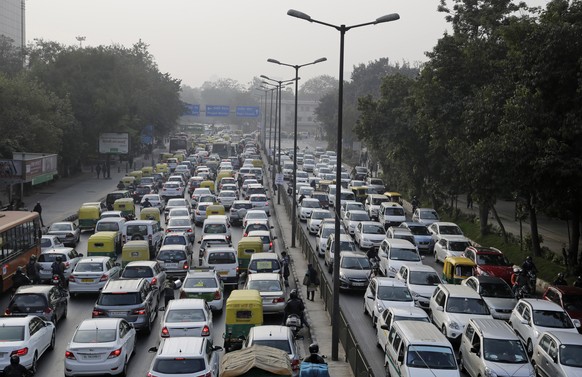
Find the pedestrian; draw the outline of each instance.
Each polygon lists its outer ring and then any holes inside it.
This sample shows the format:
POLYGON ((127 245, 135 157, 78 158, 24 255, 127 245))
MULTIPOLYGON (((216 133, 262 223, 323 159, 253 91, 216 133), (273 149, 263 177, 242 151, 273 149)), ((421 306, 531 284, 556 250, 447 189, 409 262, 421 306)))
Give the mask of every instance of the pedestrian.
POLYGON ((36 255, 32 255, 30 258, 28 263, 26 267, 27 274, 32 284, 40 284, 41 280, 40 275, 41 266, 40 265, 37 261, 37 259, 36 255))
POLYGON ((97 178, 99 179, 100 177, 101 169, 102 171, 101 165, 99 162, 96 167, 97 178))
POLYGON ((129 167, 133 170, 134 159, 133 156, 130 156, 128 161, 129 163, 129 167))
POLYGON ((37 212, 39 215, 40 220, 42 228, 43 226, 44 228, 44 224, 42 216, 42 209, 41 205, 39 201, 37 201, 37 202, 34 208, 33 207, 33 212, 37 212))
POLYGON ((467 195, 467 208, 469 209, 473 209, 473 201, 471 192, 470 191, 467 195))
POLYGON ((286 287, 289 287, 289 283, 288 280, 290 273, 290 259, 286 251, 282 251, 281 254, 281 266, 282 264, 281 272, 284 279, 284 283, 286 287))
POLYGON ((317 271, 314 268, 312 264, 308 264, 308 269, 304 277, 303 283, 307 288, 307 299, 314 302, 314 296, 317 289, 320 283, 317 271))
POLYGON ((17 355, 11 355, 10 358, 10 363, 3 370, 3 376, 8 377, 26 377, 31 376, 34 374, 21 364, 20 363, 20 357, 17 355))
POLYGON ((105 172, 107 175, 107 179, 110 179, 111 178, 110 173, 110 165, 109 160, 106 164, 106 168, 104 174, 104 178, 105 176, 105 172))

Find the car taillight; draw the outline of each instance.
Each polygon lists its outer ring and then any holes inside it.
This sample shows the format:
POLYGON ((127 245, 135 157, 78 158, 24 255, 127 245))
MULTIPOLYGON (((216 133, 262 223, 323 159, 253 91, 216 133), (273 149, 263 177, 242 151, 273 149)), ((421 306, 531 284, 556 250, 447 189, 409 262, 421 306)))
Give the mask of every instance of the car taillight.
POLYGON ((98 317, 104 314, 104 312, 100 310, 95 309, 92 311, 92 315, 93 319, 94 317, 98 317))
POLYGON ((294 359, 294 361, 293 359, 291 363, 292 365, 292 370, 296 371, 299 370, 300 366, 300 360, 298 359, 294 359))
POLYGON ((189 268, 189 267, 188 263, 184 263, 183 268, 184 270, 188 270, 189 268))
POLYGON ((192 231, 192 230, 190 227, 187 231, 187 233, 191 233, 192 231))
POLYGON ((70 275, 68 280, 71 282, 75 282, 75 278, 76 279, 74 275, 70 275))
POLYGON ((70 266, 70 262, 65 262, 65 268, 69 268, 70 266))
POLYGON ((20 357, 24 356, 28 354, 28 350, 30 350, 26 347, 23 348, 19 349, 18 349, 11 352, 11 356, 15 355, 20 357))
POLYGON ((167 327, 163 327, 161 331, 161 336, 164 337, 169 337, 169 331, 167 327))
POLYGON ((201 336, 209 336, 210 334, 210 330, 208 326, 209 325, 205 325, 202 330, 201 332, 201 336))
POLYGON ((70 351, 66 351, 65 354, 65 358, 68 359, 72 360, 76 360, 76 358, 72 352, 70 351))
POLYGON ((171 231, 168 227, 166 230, 166 233, 170 233, 171 231))
POLYGON ((270 242, 269 244, 269 248, 272 248, 273 246, 273 242, 270 242))
POLYGON ((215 291, 213 298, 215 300, 220 300, 221 298, 221 294, 220 290, 216 290, 218 291, 215 291))
POLYGON ((285 302, 284 298, 282 297, 277 297, 279 298, 274 298, 272 301, 273 304, 284 302, 285 302))
POLYGON ((156 377, 156 375, 155 375, 150 372, 148 372, 147 375, 147 377, 156 377))
POLYGON ((109 354, 108 359, 116 358, 120 356, 122 352, 122 349, 120 348, 113 351, 109 354))
POLYGON ((243 237, 247 237, 248 235, 248 233, 244 233, 243 236, 243 237))
POLYGON ((53 309, 49 307, 48 307, 44 309, 44 313, 47 314, 49 314, 53 312, 53 309))
POLYGON ((100 279, 100 282, 107 281, 109 279, 109 275, 105 274, 103 274, 100 279))
POLYGON ((146 309, 144 308, 133 309, 133 314, 138 315, 145 315, 146 313, 146 309))
POLYGON ((153 285, 157 283, 157 278, 155 277, 153 277, 150 284, 153 285))
POLYGON ((10 309, 6 308, 8 309, 5 309, 5 315, 11 315, 12 314, 10 309))

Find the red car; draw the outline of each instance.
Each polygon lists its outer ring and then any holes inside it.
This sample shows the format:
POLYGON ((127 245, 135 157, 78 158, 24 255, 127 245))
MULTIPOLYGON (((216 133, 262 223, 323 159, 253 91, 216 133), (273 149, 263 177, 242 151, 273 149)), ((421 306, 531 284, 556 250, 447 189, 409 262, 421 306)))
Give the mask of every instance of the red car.
MULTIPOLYGON (((572 319, 577 319, 582 321, 582 288, 579 288, 571 286, 560 285, 556 286, 551 284, 546 290, 543 296, 543 299, 554 302, 559 305, 569 314, 572 319)), ((581 332, 582 328, 578 328, 579 332, 581 332)))
POLYGON ((501 278, 511 285, 511 276, 513 272, 513 266, 503 254, 501 251, 495 248, 474 246, 468 246, 465 251, 464 256, 476 263, 475 275, 492 276, 499 277, 501 278))

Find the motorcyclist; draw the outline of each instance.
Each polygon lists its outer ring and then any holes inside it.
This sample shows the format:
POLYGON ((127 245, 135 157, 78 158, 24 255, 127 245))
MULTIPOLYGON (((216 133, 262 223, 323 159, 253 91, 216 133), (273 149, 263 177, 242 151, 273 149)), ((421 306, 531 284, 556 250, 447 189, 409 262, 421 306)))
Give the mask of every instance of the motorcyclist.
POLYGON ((33 376, 32 372, 27 369, 27 368, 20 364, 20 357, 16 355, 12 355, 10 358, 10 364, 5 367, 3 371, 3 377, 24 377, 33 376))
POLYGON ((40 272, 42 268, 40 264, 37 262, 37 258, 36 255, 32 255, 30 258, 26 268, 28 276, 30 279, 32 284, 40 284, 41 281, 40 276, 40 272))
POLYGON ((16 291, 19 287, 31 284, 30 279, 25 275, 21 266, 18 266, 16 271, 14 275, 12 277, 12 287, 13 291, 16 291))
POLYGON ((420 204, 419 201, 416 196, 413 196, 412 201, 411 199, 412 211, 414 212, 419 205, 420 204))
POLYGON ((304 358, 303 362, 305 362, 317 364, 327 364, 323 357, 319 354, 319 347, 317 343, 312 343, 309 347, 309 349, 310 355, 304 358))
POLYGON ((117 189, 121 190, 125 189, 125 183, 124 185, 123 181, 119 181, 119 183, 117 185, 117 189))
POLYGON ((529 273, 531 270, 531 272, 536 273, 538 272, 537 268, 535 265, 531 256, 527 256, 521 267, 524 272, 529 273))
POLYGON ((568 284, 564 277, 564 273, 563 272, 559 272, 557 276, 553 283, 553 285, 568 285, 568 284))
POLYGON ((515 269, 514 267, 514 272, 511 277, 512 287, 512 289, 515 296, 518 292, 521 287, 528 286, 527 276, 527 272, 524 270, 517 267, 515 269))
POLYGON ((297 290, 293 289, 290 293, 290 297, 287 302, 284 309, 284 319, 283 323, 285 324, 287 320, 288 316, 294 314, 300 317, 302 324, 309 328, 309 326, 304 316, 305 307, 303 301, 299 298, 297 290))
POLYGON ((59 277, 60 283, 61 288, 65 288, 66 284, 66 281, 64 273, 66 268, 61 256, 57 256, 51 266, 53 276, 56 275, 59 277))
POLYGON ((573 286, 575 287, 582 288, 582 276, 578 276, 576 280, 574 281, 573 286))
POLYGON ((142 208, 148 208, 152 207, 152 205, 150 201, 149 202, 149 198, 145 198, 143 205, 142 203, 142 208))

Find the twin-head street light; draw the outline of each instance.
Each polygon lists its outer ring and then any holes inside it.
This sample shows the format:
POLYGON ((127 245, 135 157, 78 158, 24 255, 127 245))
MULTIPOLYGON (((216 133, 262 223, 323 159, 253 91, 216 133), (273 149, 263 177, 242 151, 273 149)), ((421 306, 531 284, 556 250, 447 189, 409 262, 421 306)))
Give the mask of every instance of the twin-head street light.
POLYGON ((302 12, 291 9, 286 13, 290 16, 326 26, 332 27, 340 32, 339 86, 338 91, 338 117, 337 138, 336 183, 335 220, 335 232, 333 272, 333 293, 332 328, 332 360, 338 360, 339 324, 339 274, 340 252, 340 229, 339 210, 341 203, 341 160, 342 156, 343 112, 344 54, 344 42, 345 34, 348 30, 359 27, 394 21, 400 18, 397 13, 388 14, 370 22, 348 26, 344 25, 335 25, 317 20, 313 19, 308 15, 302 12))
POLYGON ((266 147, 266 128, 267 108, 267 94, 270 89, 260 86, 262 87, 256 88, 254 89, 257 90, 264 92, 264 119, 263 126, 261 130, 262 134, 262 141, 263 149, 267 148, 266 147))
POLYGON ((275 123, 275 135, 276 137, 277 117, 278 100, 279 96, 278 85, 273 84, 266 81, 261 81, 262 87, 267 88, 271 91, 271 106, 270 113, 269 136, 269 144, 267 152, 267 156, 270 158, 271 151, 275 151, 276 145, 272 132, 273 114, 273 92, 276 92, 275 99, 275 117, 274 115, 275 123), (267 86, 272 86, 272 88, 268 88, 267 86), (273 139, 273 146, 271 143, 273 139))
POLYGON ((300 65, 295 65, 284 63, 274 59, 269 58, 267 62, 290 67, 295 68, 295 92, 294 115, 294 138, 293 161, 293 171, 292 198, 293 202, 292 211, 292 224, 291 247, 295 247, 296 235, 296 208, 297 206, 296 189, 297 155, 297 141, 298 123, 297 125, 298 117, 298 94, 299 68, 327 61, 328 60, 324 57, 312 62, 300 65))

